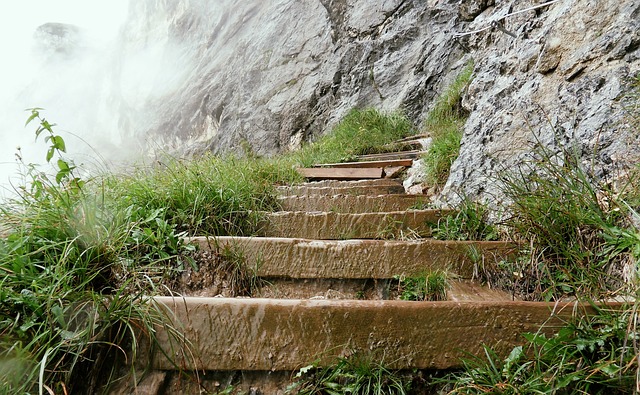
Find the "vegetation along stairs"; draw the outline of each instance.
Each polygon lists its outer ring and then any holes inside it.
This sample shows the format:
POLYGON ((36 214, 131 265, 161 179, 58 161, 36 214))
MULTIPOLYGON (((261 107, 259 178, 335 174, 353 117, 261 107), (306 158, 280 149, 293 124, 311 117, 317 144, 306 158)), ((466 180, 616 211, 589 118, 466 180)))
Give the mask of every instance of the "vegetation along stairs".
POLYGON ((326 180, 279 188, 282 211, 266 214, 258 237, 198 237, 191 239, 203 250, 218 253, 232 249, 240 252, 245 266, 254 270, 253 276, 262 284, 250 298, 238 298, 193 296, 157 298, 170 310, 176 325, 186 335, 186 346, 160 327, 156 335, 165 353, 157 352, 153 358, 154 372, 147 381, 152 393, 189 393, 197 388, 215 393, 233 381, 247 390, 256 386, 267 388, 255 393, 275 393, 291 381, 292 373, 314 362, 325 365, 355 353, 368 355, 392 369, 445 369, 459 367, 466 353, 481 355, 484 343, 493 346, 499 353, 507 353, 522 340, 522 332, 552 331, 574 312, 574 304, 514 301, 510 295, 486 287, 475 281, 478 271, 506 259, 516 251, 514 246, 504 242, 462 241, 443 241, 430 238, 430 225, 453 212, 446 210, 412 208, 425 206, 425 196, 405 195, 399 179, 382 178, 371 180, 338 181, 326 180), (411 277, 446 272, 447 292, 423 301, 400 300, 411 277), (189 381, 169 372, 179 367, 200 372, 198 379, 189 381))

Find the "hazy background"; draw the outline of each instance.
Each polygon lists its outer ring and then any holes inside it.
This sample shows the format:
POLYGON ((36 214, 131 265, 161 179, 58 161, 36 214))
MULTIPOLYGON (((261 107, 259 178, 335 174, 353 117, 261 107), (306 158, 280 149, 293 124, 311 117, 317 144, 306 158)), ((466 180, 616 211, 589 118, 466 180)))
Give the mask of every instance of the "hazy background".
POLYGON ((25 162, 43 162, 46 148, 43 141, 34 144, 36 124, 24 128, 24 123, 28 115, 24 110, 31 107, 45 107, 43 114, 49 121, 57 124, 55 130, 65 138, 76 163, 95 162, 100 155, 91 152, 93 148, 105 156, 112 149, 121 145, 122 137, 118 131, 117 120, 109 103, 114 81, 112 73, 117 61, 117 36, 126 19, 129 0, 98 1, 76 0, 21 0, 13 2, 3 2, 0 6, 0 47, 2 54, 0 65, 0 184, 5 186, 10 177, 14 178, 18 172, 15 160, 16 147, 21 146, 25 162), (77 50, 66 56, 53 55, 37 45, 33 35, 37 27, 48 22, 72 24, 79 28, 81 40, 77 44, 77 50), (72 134, 80 137, 88 143, 74 138, 72 134))

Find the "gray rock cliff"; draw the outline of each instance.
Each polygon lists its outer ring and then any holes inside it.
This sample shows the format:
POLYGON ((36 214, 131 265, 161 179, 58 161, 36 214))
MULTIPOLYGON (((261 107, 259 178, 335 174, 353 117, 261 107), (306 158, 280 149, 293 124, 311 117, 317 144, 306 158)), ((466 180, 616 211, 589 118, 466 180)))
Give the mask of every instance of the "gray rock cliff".
POLYGON ((454 202, 461 193, 491 199, 493 174, 524 159, 535 141, 553 145, 575 141, 600 176, 607 176, 638 153, 636 136, 625 116, 624 98, 633 77, 640 69, 640 0, 562 0, 540 8, 541 0, 279 0, 256 2, 233 0, 141 0, 132 3, 130 19, 124 30, 116 76, 127 89, 115 92, 114 99, 123 114, 119 124, 131 135, 144 136, 153 147, 188 153, 239 151, 246 145, 262 156, 299 147, 301 143, 324 133, 352 107, 372 106, 385 110, 401 109, 419 126, 438 95, 471 58, 475 61, 474 79, 463 99, 463 106, 470 111, 459 156, 442 194, 444 202, 454 202), (125 82, 128 72, 151 60, 154 66, 142 78, 125 82))

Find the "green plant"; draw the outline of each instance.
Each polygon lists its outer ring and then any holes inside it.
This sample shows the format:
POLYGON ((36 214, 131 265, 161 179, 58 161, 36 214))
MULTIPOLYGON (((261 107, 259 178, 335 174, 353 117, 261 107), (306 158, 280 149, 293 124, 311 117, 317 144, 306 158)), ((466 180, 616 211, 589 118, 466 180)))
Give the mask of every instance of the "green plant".
POLYGON ((398 288, 401 300, 416 301, 442 301, 447 299, 447 291, 450 286, 447 271, 437 270, 422 275, 406 277, 404 276, 395 276, 394 279, 398 280, 398 288))
POLYGON ((498 229, 488 221, 489 210, 487 206, 477 202, 472 201, 468 198, 464 198, 456 209, 457 213, 452 215, 448 215, 441 218, 432 230, 432 235, 435 239, 444 240, 482 240, 489 241, 499 239, 499 234, 498 229))
POLYGON ((638 242, 634 235, 636 231, 630 228, 626 222, 627 208, 607 187, 593 178, 585 171, 573 149, 561 147, 557 153, 540 145, 534 152, 534 157, 515 172, 505 172, 502 177, 502 190, 512 202, 512 217, 505 222, 531 247, 525 252, 530 258, 527 267, 522 268, 525 277, 536 289, 532 290, 545 299, 557 298, 567 294, 589 295, 596 298, 622 287, 622 268, 625 258, 638 242))
MULTIPOLYGON (((40 109, 33 109, 27 124, 37 118, 40 123, 35 134, 48 133, 46 140, 50 145, 45 158, 48 162, 58 153, 56 174, 53 178, 33 165, 24 165, 28 184, 17 188, 18 196, 5 202, 0 208, 0 215, 5 233, 0 240, 0 394, 101 392, 109 380, 119 376, 125 359, 135 359, 139 348, 138 339, 147 337, 153 342, 156 327, 164 326, 178 339, 178 332, 166 324, 165 310, 159 307, 133 284, 131 280, 118 278, 120 268, 125 268, 129 274, 145 266, 160 265, 156 256, 167 249, 167 239, 139 238, 136 233, 148 233, 121 212, 114 212, 113 205, 104 194, 89 192, 93 186, 74 175, 75 166, 61 157, 66 148, 61 137, 54 133, 53 125, 40 116, 40 109)), ((181 245, 175 242, 170 249, 181 249, 181 245)), ((165 229, 164 237, 173 235, 170 229, 165 229)))
POLYGON ((256 231, 263 212, 278 209, 278 204, 275 195, 274 183, 288 182, 299 179, 293 168, 275 160, 253 159, 242 159, 234 157, 217 158, 211 155, 206 155, 188 161, 184 161, 170 158, 156 166, 140 168, 128 175, 120 174, 111 176, 106 179, 105 185, 107 192, 119 206, 118 211, 129 207, 138 218, 143 219, 160 209, 170 226, 175 226, 177 232, 185 232, 190 235, 251 235, 256 231))
POLYGON ((453 82, 438 99, 434 107, 429 113, 424 123, 424 128, 431 136, 432 142, 426 153, 422 158, 425 164, 427 181, 434 185, 443 185, 448 178, 451 166, 458 156, 462 134, 462 129, 467 115, 460 105, 461 96, 471 80, 473 71, 473 63, 469 63, 462 71, 453 82))
POLYGON ((318 362, 303 368, 295 375, 299 380, 287 388, 287 393, 295 393, 301 395, 327 395, 352 394, 369 395, 380 394, 391 395, 395 394, 402 395, 407 394, 411 384, 411 378, 403 375, 398 372, 390 371, 380 364, 372 361, 371 357, 355 354, 347 358, 339 358, 334 364, 320 368, 318 362))
POLYGON ((548 337, 541 333, 529 333, 524 335, 528 345, 515 347, 507 357, 503 358, 490 348, 485 346, 485 357, 470 357, 464 361, 464 368, 462 372, 450 375, 447 380, 454 385, 450 394, 618 394, 635 393, 638 351, 636 345, 638 337, 636 307, 626 309, 618 310, 596 309, 596 314, 575 318, 559 330, 556 335, 548 337))

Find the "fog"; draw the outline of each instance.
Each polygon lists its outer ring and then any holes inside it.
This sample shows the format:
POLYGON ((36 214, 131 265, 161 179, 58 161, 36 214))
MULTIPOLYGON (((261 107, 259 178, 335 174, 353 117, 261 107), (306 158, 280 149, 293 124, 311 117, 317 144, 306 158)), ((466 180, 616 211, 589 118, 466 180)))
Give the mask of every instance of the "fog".
POLYGON ((116 52, 118 35, 126 19, 128 8, 128 0, 95 1, 79 0, 23 0, 14 2, 4 2, 0 7, 0 47, 2 51, 0 70, 0 183, 6 186, 10 177, 13 181, 18 171, 15 159, 16 149, 20 147, 24 161, 28 163, 43 163, 47 145, 42 141, 35 143, 35 124, 24 126, 28 114, 25 109, 33 107, 41 107, 45 109, 42 113, 51 122, 57 124, 54 130, 66 139, 70 157, 78 164, 102 165, 101 155, 108 158, 119 151, 113 147, 122 146, 122 134, 118 127, 118 117, 113 114, 113 74, 117 60, 116 52), (43 45, 43 36, 34 37, 37 27, 47 23, 69 24, 77 26, 77 34, 70 34, 70 43, 47 42, 43 45), (71 44, 68 51, 63 48, 66 44, 71 44), (55 50, 59 43, 62 47, 55 50))

